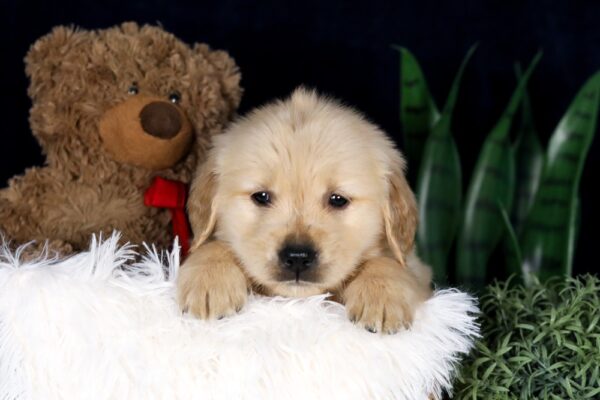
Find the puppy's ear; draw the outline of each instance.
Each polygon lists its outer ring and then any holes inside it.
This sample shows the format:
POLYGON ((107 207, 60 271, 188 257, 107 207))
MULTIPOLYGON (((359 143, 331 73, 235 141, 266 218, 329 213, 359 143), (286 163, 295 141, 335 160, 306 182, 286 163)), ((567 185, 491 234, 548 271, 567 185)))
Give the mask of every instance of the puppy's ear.
POLYGON ((201 165, 197 171, 191 187, 188 203, 187 202, 188 213, 194 237, 190 250, 195 250, 207 240, 212 234, 215 228, 216 222, 216 205, 215 198, 217 183, 217 174, 215 170, 215 164, 214 156, 209 154, 208 159, 201 165))
POLYGON ((383 211, 386 237, 390 249, 401 265, 406 266, 406 257, 413 248, 418 216, 418 212, 415 197, 406 180, 404 172, 404 167, 405 163, 400 155, 396 155, 388 178, 389 188, 388 198, 383 211))

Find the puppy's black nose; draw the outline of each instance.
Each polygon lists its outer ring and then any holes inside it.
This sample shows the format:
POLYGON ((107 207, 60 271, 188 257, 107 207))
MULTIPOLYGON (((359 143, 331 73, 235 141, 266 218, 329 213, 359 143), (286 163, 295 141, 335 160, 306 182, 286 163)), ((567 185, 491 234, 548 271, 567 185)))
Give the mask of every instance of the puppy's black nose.
POLYGON ((286 244, 279 252, 279 259, 282 267, 298 274, 308 269, 314 265, 316 258, 316 251, 311 245, 301 244, 286 244))

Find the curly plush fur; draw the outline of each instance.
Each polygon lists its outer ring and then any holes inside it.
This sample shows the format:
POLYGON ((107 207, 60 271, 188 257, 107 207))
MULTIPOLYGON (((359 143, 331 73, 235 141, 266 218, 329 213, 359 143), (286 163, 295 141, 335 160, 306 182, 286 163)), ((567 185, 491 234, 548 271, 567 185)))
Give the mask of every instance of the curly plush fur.
POLYGON ((34 43, 26 57, 26 72, 31 81, 29 92, 33 104, 30 114, 31 127, 47 158, 45 167, 28 169, 25 173, 10 180, 9 187, 0 192, 0 231, 15 243, 49 239, 52 249, 65 253, 86 248, 91 233, 121 230, 125 241, 140 243, 144 241, 165 245, 172 242, 167 211, 144 207, 142 195, 155 175, 188 183, 197 163, 202 160, 211 136, 221 131, 238 106, 241 96, 240 75, 234 62, 224 51, 212 51, 205 43, 189 46, 159 27, 125 23, 109 29, 92 31, 60 26, 34 43), (169 94, 176 92, 180 95, 179 111, 189 119, 195 139, 178 162, 166 169, 156 170, 117 161, 107 149, 99 133, 99 124, 105 114, 132 96, 129 89, 134 82, 142 95, 169 103, 169 94))

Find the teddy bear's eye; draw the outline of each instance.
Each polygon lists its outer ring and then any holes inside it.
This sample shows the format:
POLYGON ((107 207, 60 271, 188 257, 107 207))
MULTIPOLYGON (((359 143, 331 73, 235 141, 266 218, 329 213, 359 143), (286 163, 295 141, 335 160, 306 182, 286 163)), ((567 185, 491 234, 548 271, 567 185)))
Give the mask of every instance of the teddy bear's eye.
POLYGON ((133 95, 135 95, 139 93, 139 89, 136 83, 134 83, 129 87, 128 92, 128 94, 133 95))
POLYGON ((175 104, 179 103, 181 99, 181 96, 179 92, 176 91, 169 94, 169 101, 175 104))

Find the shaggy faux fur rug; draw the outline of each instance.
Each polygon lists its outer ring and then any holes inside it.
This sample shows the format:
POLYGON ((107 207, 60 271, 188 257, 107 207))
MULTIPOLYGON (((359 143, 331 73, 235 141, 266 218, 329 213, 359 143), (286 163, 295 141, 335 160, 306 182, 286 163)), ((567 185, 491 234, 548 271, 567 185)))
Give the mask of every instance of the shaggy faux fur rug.
POLYGON ((457 362, 469 351, 478 332, 475 317, 477 308, 472 297, 456 290, 440 290, 420 308, 412 329, 392 336, 383 336, 360 329, 347 320, 343 306, 329 301, 323 296, 299 299, 253 297, 239 315, 218 321, 204 322, 181 315, 174 299, 174 283, 179 263, 176 253, 160 255, 148 248, 142 262, 135 262, 136 254, 132 247, 118 247, 116 236, 106 241, 93 241, 89 251, 66 259, 44 259, 33 262, 20 262, 18 252, 13 254, 5 248, 0 251, 0 399, 9 399, 386 399, 425 399, 429 393, 439 398, 443 390, 450 390, 457 362))

